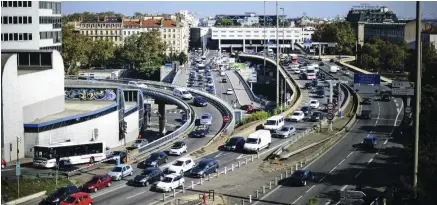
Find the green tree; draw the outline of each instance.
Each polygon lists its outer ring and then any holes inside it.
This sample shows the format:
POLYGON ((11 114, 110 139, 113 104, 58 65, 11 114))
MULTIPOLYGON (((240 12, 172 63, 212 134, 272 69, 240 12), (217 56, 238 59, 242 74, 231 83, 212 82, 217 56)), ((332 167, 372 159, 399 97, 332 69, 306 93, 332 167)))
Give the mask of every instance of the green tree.
POLYGON ((63 52, 61 54, 63 58, 64 62, 65 75, 73 75, 78 73, 79 65, 87 65, 89 62, 89 54, 91 50, 91 46, 93 43, 91 39, 80 34, 74 31, 73 26, 63 25, 62 30, 63 41, 62 48, 63 52))
POLYGON ((215 24, 215 25, 224 26, 229 26, 233 25, 233 21, 227 18, 223 18, 218 20, 217 20, 215 24))
POLYGON ((188 56, 183 52, 181 52, 179 53, 177 58, 180 63, 181 64, 185 64, 188 60, 188 56))
POLYGON ((339 54, 348 55, 353 55, 355 48, 356 36, 354 31, 348 22, 335 22, 337 23, 326 24, 319 26, 312 36, 313 41, 318 42, 337 42, 336 47, 332 48, 332 52, 339 54))
POLYGON ((137 35, 133 35, 125 39, 124 43, 122 56, 129 64, 133 65, 133 68, 140 73, 145 74, 149 76, 159 69, 164 59, 162 57, 165 50, 165 45, 162 41, 160 32, 155 29, 154 30, 137 35))
POLYGON ((94 66, 102 66, 102 67, 109 64, 109 60, 114 56, 115 47, 114 46, 114 42, 110 40, 106 39, 97 39, 92 43, 92 47, 89 58, 90 58, 90 64, 94 66))
POLYGON ((144 14, 140 12, 134 12, 133 16, 139 18, 137 17, 141 17, 145 15, 146 14, 144 14))
POLYGON ((318 198, 314 197, 310 197, 307 202, 306 205, 319 205, 319 201, 318 198))

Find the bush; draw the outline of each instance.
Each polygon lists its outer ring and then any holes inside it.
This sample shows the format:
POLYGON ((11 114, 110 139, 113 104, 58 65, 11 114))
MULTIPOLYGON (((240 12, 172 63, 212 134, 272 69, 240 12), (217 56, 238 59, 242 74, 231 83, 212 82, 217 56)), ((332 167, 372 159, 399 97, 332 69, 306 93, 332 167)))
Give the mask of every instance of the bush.
POLYGON ((264 111, 258 111, 260 112, 256 112, 250 115, 249 117, 245 118, 238 122, 237 126, 241 126, 248 123, 255 121, 266 119, 271 115, 268 112, 264 111))

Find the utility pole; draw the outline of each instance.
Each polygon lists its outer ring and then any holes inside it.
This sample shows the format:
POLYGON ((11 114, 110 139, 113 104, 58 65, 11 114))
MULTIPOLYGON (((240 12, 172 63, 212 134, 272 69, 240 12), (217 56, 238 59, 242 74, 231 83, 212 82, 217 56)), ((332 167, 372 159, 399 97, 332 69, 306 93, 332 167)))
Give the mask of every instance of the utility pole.
POLYGON ((266 1, 264 1, 264 31, 263 35, 264 39, 263 43, 263 47, 264 63, 264 68, 263 66, 264 75, 265 77, 266 61, 266 51, 267 53, 266 44, 266 14, 265 9, 266 5, 266 1))
POLYGON ((422 74, 421 69, 421 14, 420 1, 416 1, 416 42, 417 62, 416 67, 417 65, 416 86, 416 91, 415 95, 416 99, 415 112, 415 129, 414 152, 414 163, 413 184, 413 189, 415 190, 417 189, 418 165, 418 157, 419 141, 420 113, 421 91, 421 78, 422 74))
POLYGON ((281 10, 282 10, 283 20, 282 18, 283 22, 283 43, 282 48, 283 46, 282 53, 285 53, 285 8, 282 7, 281 10))
POLYGON ((19 145, 21 142, 21 137, 17 136, 17 142, 16 146, 17 144, 16 150, 17 148, 16 155, 16 159, 17 159, 16 164, 16 168, 17 184, 17 198, 21 197, 20 196, 20 177, 21 173, 19 153, 19 145))
POLYGON ((276 67, 277 65, 276 74, 276 80, 277 84, 276 89, 276 103, 278 107, 280 104, 279 98, 280 96, 279 90, 280 85, 279 78, 279 66, 280 68, 279 61, 279 44, 278 40, 279 40, 278 36, 279 32, 279 12, 278 1, 276 1, 276 67))

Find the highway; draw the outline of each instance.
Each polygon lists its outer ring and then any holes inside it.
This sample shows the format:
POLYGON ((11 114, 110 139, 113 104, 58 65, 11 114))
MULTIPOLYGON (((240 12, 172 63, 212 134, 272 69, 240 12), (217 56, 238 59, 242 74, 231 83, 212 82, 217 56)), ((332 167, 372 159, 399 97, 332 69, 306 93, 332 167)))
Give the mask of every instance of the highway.
MULTIPOLYGON (((339 191, 347 185, 355 185, 360 182, 363 186, 379 184, 372 181, 381 179, 381 174, 373 172, 369 169, 375 161, 382 163, 389 163, 389 161, 381 160, 388 158, 386 150, 390 147, 396 147, 397 145, 391 142, 391 134, 396 126, 402 118, 402 113, 403 105, 401 100, 397 98, 393 98, 389 102, 373 101, 371 107, 373 114, 372 119, 368 120, 359 119, 353 127, 342 140, 337 143, 327 152, 305 167, 316 174, 315 180, 304 187, 295 187, 286 181, 271 192, 263 197, 255 204, 305 204, 310 196, 317 196, 321 204, 336 204, 339 199, 339 191), (375 152, 360 150, 357 146, 367 135, 374 135, 378 140, 378 146, 379 150, 375 152), (369 172, 373 174, 372 177, 364 178, 365 175, 369 176, 369 172)), ((353 78, 340 73, 335 76, 342 80, 353 81, 353 78)), ((361 97, 374 97, 369 94, 371 91, 361 90, 359 93, 361 97)), ((325 65, 323 69, 328 69, 325 65)), ((382 175, 387 177, 387 174, 382 175)))

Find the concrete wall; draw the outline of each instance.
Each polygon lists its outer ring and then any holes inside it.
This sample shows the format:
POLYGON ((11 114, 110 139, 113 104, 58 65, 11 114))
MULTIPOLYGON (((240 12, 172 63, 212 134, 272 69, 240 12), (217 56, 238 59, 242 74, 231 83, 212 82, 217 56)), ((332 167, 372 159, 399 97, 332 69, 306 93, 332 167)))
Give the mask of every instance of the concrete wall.
MULTIPOLYGON (((2 58, 10 56, 8 59, 2 59, 2 65, 4 65, 2 68, 2 101, 1 99, 2 107, 2 154, 2 158, 8 161, 17 159, 17 137, 21 137, 22 141, 24 141, 23 138, 24 129, 23 124, 23 111, 20 96, 20 85, 17 78, 17 54, 7 55, 2 54, 2 58), (12 151, 9 149, 12 144, 12 151)), ((19 154, 19 158, 24 157, 24 143, 19 144, 19 149, 22 150, 19 154)))
POLYGON ((139 116, 138 111, 136 111, 127 116, 126 115, 124 119, 127 123, 126 140, 128 143, 133 141, 138 138, 139 132, 139 116))
POLYGON ((94 129, 98 129, 98 137, 95 139, 97 140, 106 142, 106 146, 110 148, 122 145, 124 142, 123 140, 119 141, 119 135, 118 112, 116 111, 113 112, 95 119, 65 127, 60 128, 38 133, 24 133, 26 139, 25 144, 26 153, 26 157, 33 157, 33 146, 37 144, 48 144, 58 142, 63 142, 67 140, 76 141, 90 141, 93 136, 94 129))
POLYGON ((65 108, 64 99, 64 66, 62 57, 58 51, 53 51, 52 56, 52 69, 24 74, 18 76, 19 85, 20 85, 19 94, 24 111, 23 112, 23 120, 25 124, 39 118, 56 113, 62 112, 65 108))

